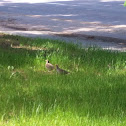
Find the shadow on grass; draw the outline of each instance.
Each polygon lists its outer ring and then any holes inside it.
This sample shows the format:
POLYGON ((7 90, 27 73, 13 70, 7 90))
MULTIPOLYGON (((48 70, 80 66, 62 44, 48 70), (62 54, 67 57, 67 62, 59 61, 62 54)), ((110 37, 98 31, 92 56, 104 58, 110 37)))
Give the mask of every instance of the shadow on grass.
POLYGON ((0 60, 1 60, 0 64, 3 66, 15 66, 13 67, 18 68, 28 65, 32 65, 30 66, 34 65, 34 60, 36 56, 36 51, 32 51, 24 49, 19 49, 5 48, 7 49, 0 48, 0 60))
POLYGON ((25 66, 31 66, 35 65, 34 61, 36 60, 37 56, 41 54, 42 55, 38 58, 44 59, 44 63, 47 56, 48 54, 52 53, 56 50, 51 46, 49 46, 53 44, 51 44, 51 40, 45 39, 36 39, 26 38, 18 36, 13 36, 0 34, 0 65, 5 66, 13 66, 17 68, 25 66))

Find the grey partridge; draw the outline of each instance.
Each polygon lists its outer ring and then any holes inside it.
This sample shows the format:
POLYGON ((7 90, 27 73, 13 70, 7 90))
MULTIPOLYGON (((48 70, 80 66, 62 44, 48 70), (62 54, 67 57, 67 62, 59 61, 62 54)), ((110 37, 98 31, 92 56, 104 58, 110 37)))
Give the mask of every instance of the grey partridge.
POLYGON ((55 68, 54 67, 50 62, 49 64, 49 60, 46 60, 45 68, 46 66, 47 70, 51 71, 55 68))
POLYGON ((60 68, 58 67, 60 66, 56 65, 56 69, 57 73, 62 74, 68 74, 70 72, 67 72, 67 71, 60 68))

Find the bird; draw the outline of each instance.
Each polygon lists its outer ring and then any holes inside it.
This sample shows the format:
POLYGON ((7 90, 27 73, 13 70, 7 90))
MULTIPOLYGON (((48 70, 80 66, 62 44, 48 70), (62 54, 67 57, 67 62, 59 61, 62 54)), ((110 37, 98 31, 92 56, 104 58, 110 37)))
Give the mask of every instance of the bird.
POLYGON ((46 61, 45 68, 46 66, 47 70, 51 71, 55 68, 54 67, 50 62, 49 64, 49 60, 44 60, 46 61))
POLYGON ((67 71, 60 68, 58 67, 60 66, 56 65, 56 69, 57 73, 62 74, 69 74, 69 72, 67 72, 67 71))

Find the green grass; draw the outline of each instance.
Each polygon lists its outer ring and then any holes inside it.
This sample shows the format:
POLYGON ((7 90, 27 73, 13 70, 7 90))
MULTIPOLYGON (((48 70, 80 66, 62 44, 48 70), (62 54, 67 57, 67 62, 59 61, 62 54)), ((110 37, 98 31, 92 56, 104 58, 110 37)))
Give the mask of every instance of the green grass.
POLYGON ((0 35, 0 43, 12 43, 11 47, 5 46, 0 48, 0 126, 125 126, 126 124, 126 53, 106 51, 99 48, 90 47, 88 49, 81 46, 82 45, 67 44, 64 42, 38 38, 34 39, 17 36, 0 35), (45 68, 45 60, 47 59, 53 64, 59 64, 59 68, 60 67, 70 72, 70 75, 58 75, 55 70, 49 73, 45 68), (17 40, 20 42, 20 46, 12 46, 17 40))

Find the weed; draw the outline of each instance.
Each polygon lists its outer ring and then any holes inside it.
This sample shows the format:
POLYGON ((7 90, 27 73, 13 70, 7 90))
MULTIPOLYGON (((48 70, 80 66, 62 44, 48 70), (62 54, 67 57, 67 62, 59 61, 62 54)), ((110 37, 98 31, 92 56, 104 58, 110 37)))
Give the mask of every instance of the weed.
POLYGON ((126 91, 125 93, 126 87, 126 63, 125 65, 126 57, 126 53, 117 52, 113 52, 94 47, 86 48, 81 46, 54 40, 36 38, 34 39, 17 36, 1 35, 0 38, 0 42, 9 41, 9 43, 16 42, 18 38, 19 44, 14 47, 5 48, 1 47, 0 50, 0 118, 0 126, 9 126, 13 125, 20 126, 76 126, 114 126, 126 126, 126 91), (48 59, 53 65, 58 64, 62 68, 71 72, 69 75, 60 75, 55 72, 57 71, 48 72, 45 68, 45 60, 48 59))

